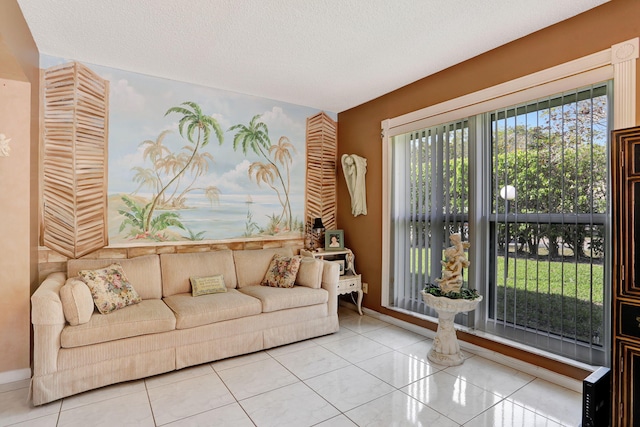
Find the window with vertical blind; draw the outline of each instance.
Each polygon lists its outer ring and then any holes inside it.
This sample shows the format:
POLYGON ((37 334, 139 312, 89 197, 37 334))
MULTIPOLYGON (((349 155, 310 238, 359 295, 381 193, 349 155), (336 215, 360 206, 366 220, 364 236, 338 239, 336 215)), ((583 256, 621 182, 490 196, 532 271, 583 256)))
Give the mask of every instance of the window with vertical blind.
POLYGON ((442 250, 449 245, 448 236, 452 233, 461 233, 468 240, 468 205, 469 129, 467 120, 458 121, 419 130, 395 137, 392 145, 393 161, 392 223, 393 249, 393 304, 397 307, 424 314, 434 314, 423 302, 420 292, 427 282, 435 283, 434 279, 440 277, 441 270, 442 250))
POLYGON ((491 188, 488 217, 489 261, 487 316, 483 329, 508 338, 579 360, 602 365, 606 359, 603 345, 608 332, 605 305, 607 245, 606 235, 609 227, 608 190, 608 137, 610 132, 608 83, 590 86, 487 113, 487 120, 490 125, 491 176, 489 180, 491 188))
POLYGON ((606 306, 607 233, 609 229, 607 144, 610 126, 610 84, 605 82, 393 136, 390 145, 390 236, 389 306, 423 315, 436 316, 422 301, 420 290, 440 276, 443 249, 448 246, 450 233, 460 233, 471 242, 476 262, 469 270, 476 279, 474 285, 485 297, 475 319, 459 314, 457 322, 577 360, 595 364, 606 364, 607 311, 606 306))

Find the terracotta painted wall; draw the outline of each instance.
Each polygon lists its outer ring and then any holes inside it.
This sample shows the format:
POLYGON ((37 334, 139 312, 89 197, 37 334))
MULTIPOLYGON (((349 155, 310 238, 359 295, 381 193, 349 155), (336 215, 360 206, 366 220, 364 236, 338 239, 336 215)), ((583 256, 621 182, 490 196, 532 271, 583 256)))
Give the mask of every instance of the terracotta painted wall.
POLYGON ((30 377, 30 294, 37 284, 37 259, 38 212, 31 206, 37 206, 38 190, 38 106, 39 54, 16 1, 8 0, 0 2, 0 133, 11 139, 11 157, 0 157, 0 272, 0 343, 0 384, 30 377))
MULTIPOLYGON (((346 245, 356 253, 356 268, 363 276, 363 281, 369 282, 369 291, 364 300, 365 307, 431 328, 435 325, 407 316, 402 316, 381 307, 382 215, 381 187, 382 179, 381 121, 486 88, 609 48, 614 44, 640 36, 640 0, 614 0, 609 3, 520 39, 380 97, 358 107, 339 113, 339 158, 343 153, 361 155, 368 159, 367 188, 368 215, 354 218, 350 213, 349 195, 340 169, 338 173, 339 178, 338 195, 338 227, 345 230, 346 245)), ((636 122, 640 124, 640 105, 638 105, 636 122)), ((636 99, 640 103, 640 82, 636 99)))

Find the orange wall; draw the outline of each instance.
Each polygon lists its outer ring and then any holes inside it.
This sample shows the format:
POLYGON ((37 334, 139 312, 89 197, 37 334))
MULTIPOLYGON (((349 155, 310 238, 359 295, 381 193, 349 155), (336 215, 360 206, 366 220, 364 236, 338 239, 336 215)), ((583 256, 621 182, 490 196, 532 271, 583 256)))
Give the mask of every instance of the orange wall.
POLYGON ((29 301, 30 293, 29 202, 29 181, 30 133, 29 129, 30 101, 30 86, 28 82, 0 79, 0 132, 10 139, 11 152, 9 157, 0 157, 0 254, 0 294, 0 349, 0 372, 14 372, 14 375, 25 375, 17 373, 30 367, 30 306, 29 301))
MULTIPOLYGON (((431 324, 417 320, 411 317, 398 315, 381 307, 382 219, 382 203, 381 196, 382 178, 381 121, 489 87, 609 48, 614 44, 640 36, 640 0, 614 0, 597 8, 488 52, 436 74, 425 78, 352 109, 339 113, 339 159, 342 154, 356 154, 367 158, 368 170, 366 175, 368 215, 355 217, 351 216, 349 197, 342 171, 338 170, 338 227, 345 230, 346 245, 352 249, 356 256, 356 268, 363 276, 363 281, 369 282, 369 291, 364 300, 366 307, 424 326, 434 328, 431 324)), ((636 99, 640 102, 640 84, 637 84, 638 94, 636 99)), ((640 104, 635 113, 640 116, 640 104)))
POLYGON ((30 376, 30 296, 37 283, 38 187, 38 122, 38 106, 39 54, 20 10, 15 0, 0 1, 0 133, 11 139, 11 157, 0 157, 0 273, 0 349, 0 383, 18 380, 30 376))
MULTIPOLYGON (((0 38, 22 70, 25 79, 31 84, 30 99, 30 142, 31 140, 29 165, 30 171, 29 200, 34 209, 30 209, 29 216, 30 274, 30 280, 31 294, 38 287, 38 237, 39 219, 37 206, 39 205, 39 134, 39 100, 40 96, 39 91, 40 70, 39 65, 39 52, 16 0, 2 0, 0 4, 0 38)), ((12 77, 0 74, 2 78, 12 79, 12 77)), ((0 57, 0 63, 4 62, 6 57, 0 57)))

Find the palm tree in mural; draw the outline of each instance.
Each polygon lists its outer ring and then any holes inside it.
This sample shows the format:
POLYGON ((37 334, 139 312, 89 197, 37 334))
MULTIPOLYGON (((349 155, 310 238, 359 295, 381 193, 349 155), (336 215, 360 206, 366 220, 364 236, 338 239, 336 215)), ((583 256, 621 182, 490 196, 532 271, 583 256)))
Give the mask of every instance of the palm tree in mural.
POLYGON ((285 216, 284 207, 286 207, 286 201, 282 197, 281 193, 274 184, 274 181, 277 175, 277 169, 274 165, 260 162, 253 162, 250 166, 248 172, 249 177, 254 176, 255 180, 260 188, 262 182, 263 183, 267 184, 270 188, 276 192, 279 202, 283 208, 283 212, 278 218, 277 222, 281 222, 282 218, 285 216))
MULTIPOLYGON (((175 191, 172 199, 175 206, 184 206, 186 199, 186 194, 200 188, 194 188, 197 179, 204 173, 208 172, 210 163, 214 161, 213 156, 207 152, 199 153, 194 156, 189 169, 193 177, 192 181, 185 187, 179 195, 175 196, 175 191)), ((207 196, 213 204, 214 199, 212 199, 207 196)), ((187 146, 182 148, 184 149, 191 148, 187 146)), ((178 189, 177 185, 176 189, 178 189)), ((216 196, 215 200, 217 200, 216 196)))
POLYGON ((275 161, 280 163, 285 166, 287 179, 285 190, 285 194, 287 195, 287 206, 289 209, 289 217, 291 221, 291 211, 288 196, 290 189, 290 165, 293 161, 291 151, 296 152, 295 148, 286 136, 281 136, 277 144, 273 145, 269 148, 269 152, 273 157, 275 161))
POLYGON ((153 213, 162 197, 169 187, 173 185, 189 167, 198 154, 200 148, 206 146, 210 141, 213 133, 221 145, 224 137, 222 131, 218 123, 215 118, 203 114, 199 105, 193 102, 185 102, 178 106, 170 108, 165 114, 166 116, 172 113, 182 114, 182 117, 178 123, 179 132, 193 147, 188 158, 178 156, 167 166, 167 170, 176 170, 179 164, 181 168, 177 172, 173 178, 160 189, 153 199, 148 210, 145 225, 145 231, 149 230, 152 221, 153 213))
POLYGON ((132 169, 136 172, 133 178, 133 182, 139 183, 138 187, 131 193, 134 195, 140 191, 143 187, 159 190, 159 186, 160 184, 158 180, 157 174, 155 169, 147 168, 137 166, 132 169))
POLYGON ((288 188, 277 165, 269 158, 271 143, 268 133, 268 128, 266 124, 259 120, 262 115, 255 115, 251 120, 248 125, 238 124, 231 127, 228 131, 237 131, 234 137, 233 147, 235 151, 241 146, 244 155, 250 149, 256 154, 263 157, 269 164, 269 173, 263 171, 267 166, 256 166, 255 171, 261 170, 261 180, 266 183, 270 183, 271 188, 275 190, 283 207, 283 214, 280 218, 285 217, 286 226, 290 230, 292 227, 292 213, 289 199, 288 188), (273 182, 277 178, 284 191, 284 200, 282 200, 279 191, 274 189, 273 182), (270 173, 274 173, 274 178, 270 181, 266 181, 264 178, 268 179, 270 173))
MULTIPOLYGON (((169 176, 174 176, 178 175, 178 179, 173 182, 173 190, 167 198, 165 195, 163 202, 158 206, 171 207, 176 207, 176 203, 174 199, 181 185, 182 180, 187 170, 183 174, 178 174, 186 165, 191 155, 184 152, 180 152, 178 153, 171 153, 163 159, 162 166, 164 173, 169 176)), ((166 192, 169 192, 169 186, 167 186, 166 192)), ((188 153, 192 153, 190 149, 188 153)))
POLYGON ((153 165, 153 169, 156 179, 154 183, 156 187, 154 191, 159 192, 163 185, 159 166, 166 154, 170 154, 170 150, 163 144, 165 138, 172 130, 163 130, 155 141, 151 140, 146 140, 139 144, 146 147, 143 152, 143 161, 149 159, 153 165))
POLYGON ((219 201, 220 190, 217 187, 213 186, 209 186, 204 189, 205 191, 205 195, 207 198, 212 204, 219 201))

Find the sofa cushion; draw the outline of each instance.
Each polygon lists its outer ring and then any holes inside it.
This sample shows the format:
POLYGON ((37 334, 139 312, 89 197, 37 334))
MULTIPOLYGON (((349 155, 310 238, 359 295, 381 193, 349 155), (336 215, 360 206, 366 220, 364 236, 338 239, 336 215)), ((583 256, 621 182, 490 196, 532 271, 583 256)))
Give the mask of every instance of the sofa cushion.
POLYGON ((160 260, 158 255, 150 255, 126 259, 80 259, 68 260, 67 265, 67 277, 73 277, 77 276, 80 270, 93 270, 103 268, 114 263, 119 263, 129 279, 142 299, 160 299, 162 296, 162 281, 160 267, 160 260))
POLYGON ((278 254, 286 256, 293 256, 293 252, 291 248, 272 248, 270 249, 246 250, 241 250, 233 251, 233 255, 237 277, 238 289, 247 286, 259 285, 263 279, 271 262, 274 255, 278 254))
POLYGON ((77 347, 142 335, 164 332, 175 329, 176 320, 174 314, 161 300, 151 299, 116 311, 106 316, 94 313, 88 323, 75 326, 68 325, 63 328, 61 336, 61 347, 66 348, 77 347))
POLYGON ((95 307, 91 292, 86 283, 81 280, 77 277, 67 279, 65 283, 60 289, 59 293, 65 318, 69 324, 75 326, 80 324, 87 323, 90 319, 95 307))
POLYGON ((87 284, 91 291, 95 305, 102 314, 108 314, 116 310, 141 302, 141 298, 130 283, 123 270, 120 264, 114 263, 104 268, 95 270, 82 270, 78 272, 79 277, 87 284))
POLYGON ((258 299, 262 302, 262 312, 271 312, 280 310, 314 305, 327 303, 328 299, 328 292, 324 289, 313 289, 301 286, 295 286, 292 288, 279 288, 263 286, 252 286, 244 287, 239 291, 258 299))
POLYGON ((323 264, 321 260, 310 257, 302 257, 299 270, 295 282, 296 285, 304 286, 312 288, 320 288, 321 286, 323 269, 323 264))
POLYGON ((224 278, 222 274, 210 276, 204 277, 190 277, 190 281, 192 289, 192 297, 200 296, 210 294, 227 292, 227 289, 225 285, 224 278))
POLYGON ((300 265, 301 256, 293 256, 293 257, 275 254, 272 259, 265 275, 260 285, 267 286, 285 288, 290 288, 294 286, 295 281, 300 265))
POLYGON ((191 292, 191 288, 190 277, 204 277, 222 274, 227 288, 236 288, 237 281, 232 252, 229 250, 222 250, 218 251, 213 251, 194 253, 164 254, 160 255, 162 275, 162 291, 164 297, 191 292))
POLYGON ((259 300, 241 293, 237 290, 229 289, 227 293, 223 293, 204 295, 194 299, 190 293, 178 294, 163 298, 165 302, 176 315, 176 329, 186 329, 222 321, 260 314, 262 310, 262 306, 259 300))

